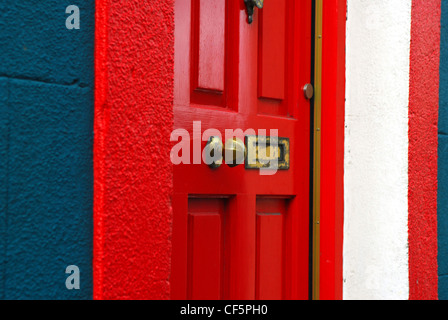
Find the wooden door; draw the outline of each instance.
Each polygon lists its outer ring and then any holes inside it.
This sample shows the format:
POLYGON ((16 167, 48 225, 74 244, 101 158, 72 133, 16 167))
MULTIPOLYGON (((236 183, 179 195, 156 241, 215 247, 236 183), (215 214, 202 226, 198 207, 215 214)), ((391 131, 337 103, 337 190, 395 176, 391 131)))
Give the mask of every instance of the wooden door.
POLYGON ((244 0, 175 0, 175 67, 174 126, 178 134, 173 134, 173 144, 178 146, 182 139, 188 139, 189 150, 174 148, 172 156, 183 159, 174 163, 174 195, 172 200, 173 214, 172 299, 308 299, 309 291, 310 116, 311 106, 303 91, 304 84, 311 83, 312 0, 265 0, 263 10, 255 9, 252 24, 248 23, 244 0), (200 157, 209 137, 220 133, 225 144, 226 130, 235 130, 235 135, 243 141, 251 130, 259 137, 269 136, 272 130, 277 130, 279 136, 289 142, 289 166, 280 170, 266 171, 246 168, 245 164, 234 167, 224 164, 217 168, 211 168, 200 157))

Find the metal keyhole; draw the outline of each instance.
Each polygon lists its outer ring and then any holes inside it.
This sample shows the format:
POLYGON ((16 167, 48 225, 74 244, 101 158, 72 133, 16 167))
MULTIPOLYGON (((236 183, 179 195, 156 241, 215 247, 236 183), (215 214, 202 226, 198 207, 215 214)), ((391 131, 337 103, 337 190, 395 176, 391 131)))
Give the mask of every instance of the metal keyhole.
POLYGON ((253 17, 254 11, 255 6, 260 9, 262 9, 264 4, 264 0, 244 0, 246 6, 248 18, 248 22, 250 25, 253 21, 253 17))

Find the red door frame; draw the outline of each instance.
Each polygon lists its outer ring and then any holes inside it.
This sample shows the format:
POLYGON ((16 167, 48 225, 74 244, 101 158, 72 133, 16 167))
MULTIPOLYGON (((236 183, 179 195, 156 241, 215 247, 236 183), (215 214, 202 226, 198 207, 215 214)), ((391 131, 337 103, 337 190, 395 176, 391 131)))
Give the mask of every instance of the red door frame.
POLYGON ((321 134, 320 203, 320 240, 319 291, 321 300, 329 300, 342 299, 343 220, 344 212, 344 139, 345 117, 345 53, 346 31, 346 0, 323 0, 322 39, 322 80, 321 124, 322 130, 321 134))
MULTIPOLYGON (((171 197, 173 193, 172 168, 169 157, 171 147, 170 136, 173 121, 174 57, 174 0, 130 1, 96 0, 95 63, 94 206, 94 250, 93 254, 94 274, 94 299, 170 299, 171 243, 172 210, 171 197)), ((320 264, 319 269, 320 299, 342 299, 343 182, 344 156, 345 53, 346 0, 324 0, 323 4, 322 73, 322 107, 320 215, 320 264)))

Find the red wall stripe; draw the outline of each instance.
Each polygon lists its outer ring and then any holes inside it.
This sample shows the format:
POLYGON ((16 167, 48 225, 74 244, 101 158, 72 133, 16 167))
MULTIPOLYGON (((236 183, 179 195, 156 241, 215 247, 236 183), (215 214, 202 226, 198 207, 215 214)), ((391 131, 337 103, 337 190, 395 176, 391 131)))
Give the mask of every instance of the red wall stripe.
POLYGON ((409 237, 409 296, 410 300, 423 299, 437 299, 438 295, 437 272, 437 143, 439 76, 441 0, 414 0, 412 6, 410 66, 409 126, 409 190, 408 197, 409 215, 408 219, 409 237))
POLYGON ((94 194, 94 299, 169 299, 170 293, 172 209, 170 197, 172 193, 172 167, 170 156, 173 115, 174 59, 174 0, 135 1, 117 0, 96 0, 95 87, 94 194))

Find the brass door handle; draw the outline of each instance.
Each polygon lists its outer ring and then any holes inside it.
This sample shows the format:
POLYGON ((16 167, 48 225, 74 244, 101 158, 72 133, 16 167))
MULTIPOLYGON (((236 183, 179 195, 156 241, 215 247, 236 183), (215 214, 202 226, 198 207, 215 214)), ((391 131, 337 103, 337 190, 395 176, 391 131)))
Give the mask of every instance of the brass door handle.
POLYGON ((204 150, 204 156, 206 163, 209 167, 213 169, 218 168, 225 162, 229 167, 235 167, 245 162, 246 154, 247 154, 246 147, 243 141, 237 138, 228 139, 224 145, 219 137, 213 136, 210 137, 204 150))
POLYGON ((222 165, 223 161, 223 155, 222 157, 223 149, 223 145, 222 141, 219 137, 211 136, 208 141, 203 151, 204 155, 204 159, 206 163, 209 167, 213 169, 218 168, 222 165))
POLYGON ((246 153, 247 153, 246 147, 243 141, 237 138, 232 138, 234 139, 228 139, 225 144, 224 147, 224 156, 225 162, 228 166, 233 167, 235 167, 241 164, 243 164, 246 157, 246 153))

